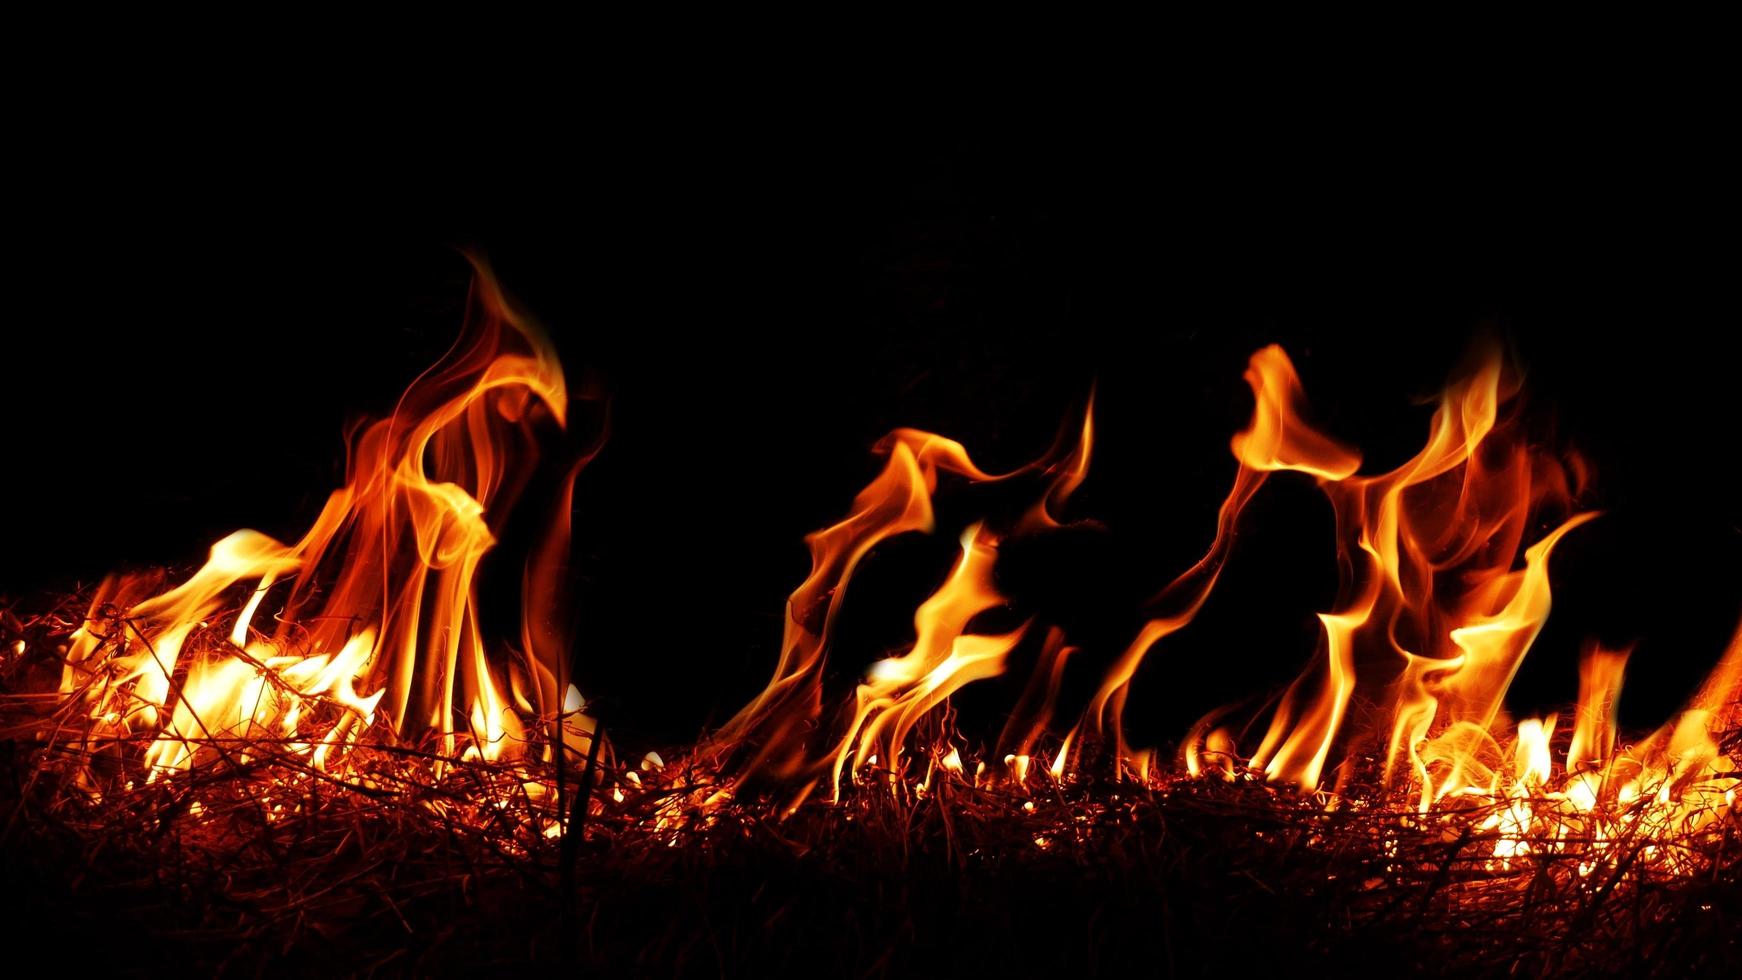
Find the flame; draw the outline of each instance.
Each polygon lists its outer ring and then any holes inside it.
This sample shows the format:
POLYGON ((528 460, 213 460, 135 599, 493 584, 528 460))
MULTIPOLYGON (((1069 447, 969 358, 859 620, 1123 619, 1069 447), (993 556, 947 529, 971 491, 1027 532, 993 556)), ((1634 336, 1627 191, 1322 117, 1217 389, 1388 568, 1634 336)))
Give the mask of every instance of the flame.
POLYGON ((1062 438, 1042 458, 998 476, 979 469, 961 443, 917 429, 897 429, 876 444, 873 451, 888 458, 880 474, 856 496, 848 517, 805 538, 811 553, 811 572, 789 598, 781 653, 771 682, 716 733, 701 752, 716 758, 749 749, 748 757, 732 767, 738 780, 759 776, 802 781, 799 796, 807 796, 819 771, 827 766, 836 799, 850 753, 854 774, 872 763, 875 741, 882 741, 884 765, 893 770, 902 755, 901 742, 921 715, 933 709, 962 684, 1002 672, 1004 655, 1020 636, 990 638, 960 634, 972 616, 1001 602, 989 583, 998 535, 976 524, 964 538, 964 553, 946 585, 916 615, 917 644, 907 655, 882 661, 859 691, 844 733, 831 749, 818 754, 811 744, 823 714, 821 680, 835 619, 856 565, 880 542, 899 534, 934 530, 932 499, 942 473, 985 485, 1036 476, 1046 481, 1039 499, 1013 523, 1016 531, 1060 526, 1056 515, 1086 476, 1093 437, 1092 397, 1074 443, 1062 438))
POLYGON ((1270 345, 1254 353, 1243 376, 1252 390, 1256 404, 1250 427, 1231 437, 1231 450, 1241 466, 1260 473, 1290 470, 1306 473, 1324 480, 1340 481, 1354 474, 1361 462, 1359 454, 1315 430, 1303 421, 1305 392, 1292 363, 1280 346, 1270 345))
MULTIPOLYGON (((1449 750, 1470 726, 1484 731, 1495 721, 1505 689, 1549 611, 1547 556, 1560 537, 1593 515, 1574 515, 1525 553, 1526 568, 1511 570, 1526 529, 1541 509, 1566 502, 1567 476, 1560 462, 1532 455, 1500 408, 1515 390, 1505 382, 1498 348, 1483 350, 1477 369, 1446 389, 1431 424, 1427 442, 1416 456, 1388 474, 1358 477, 1359 457, 1301 419, 1304 397, 1298 377, 1279 347, 1255 353, 1246 375, 1256 397, 1253 421, 1230 443, 1239 467, 1209 559, 1219 569, 1233 524, 1264 474, 1289 470, 1309 475, 1328 498, 1336 518, 1343 584, 1337 608, 1321 615, 1322 653, 1284 694, 1250 763, 1270 780, 1316 789, 1328 765, 1349 759, 1345 743, 1368 736, 1343 731, 1356 692, 1376 689, 1371 699, 1389 706, 1390 730, 1373 734, 1386 744, 1384 778, 1388 785, 1403 768, 1430 781, 1422 746, 1429 737, 1450 736, 1428 754, 1446 770, 1428 794, 1434 799, 1459 789, 1468 754, 1449 750)), ((1182 617, 1152 621, 1139 646, 1185 625, 1208 591, 1207 585, 1182 617)), ((1122 664, 1110 678, 1110 685, 1129 682, 1122 664)))
MULTIPOLYGON (((1292 470, 1312 476, 1335 512, 1344 586, 1335 612, 1322 613, 1322 653, 1282 696, 1248 765, 1269 781, 1314 791, 1333 763, 1339 766, 1338 792, 1354 784, 1365 746, 1383 746, 1379 793, 1411 787, 1422 814, 1446 805, 1448 820, 1485 800, 1489 808, 1474 828, 1494 837, 1489 870, 1503 873, 1534 854, 1579 849, 1581 874, 1591 874, 1622 840, 1689 840, 1719 825, 1733 804, 1740 778, 1716 738, 1742 721, 1742 626, 1715 670, 1679 717, 1636 746, 1616 752, 1616 710, 1627 653, 1591 647, 1581 665, 1578 703, 1562 768, 1555 765, 1556 716, 1520 720, 1506 736, 1505 693, 1550 612, 1549 558, 1562 538, 1597 515, 1567 512, 1586 471, 1578 457, 1555 458, 1529 445, 1506 407, 1515 393, 1497 348, 1481 349, 1476 369, 1445 390, 1420 453, 1389 474, 1357 476, 1358 458, 1300 421, 1301 388, 1280 350, 1260 350, 1247 374, 1257 402, 1252 424, 1231 443, 1240 468, 1223 512, 1226 526, 1255 489, 1250 473, 1292 470), (1377 720, 1349 729, 1350 707, 1359 693, 1377 720), (1526 548, 1528 531, 1557 509, 1567 515, 1526 548)), ((1202 719, 1189 734, 1181 756, 1189 774, 1236 778, 1239 758, 1232 734, 1215 723, 1233 708, 1224 708, 1202 719)), ((1646 847, 1653 873, 1686 873, 1697 867, 1691 848, 1646 847)), ((1134 646, 1139 652, 1190 620, 1188 615, 1151 621, 1134 646)), ((1128 668, 1121 662, 1102 690, 1129 682, 1128 668)))
POLYGON ((1611 651, 1593 645, 1587 651, 1580 665, 1579 689, 1574 731, 1565 761, 1569 772, 1605 768, 1610 760, 1616 737, 1618 703, 1623 677, 1630 650, 1611 651))
POLYGON ((1163 638, 1189 625, 1207 601, 1227 560, 1241 513, 1272 472, 1295 468, 1328 479, 1342 479, 1359 467, 1360 456, 1303 423, 1304 393, 1295 369, 1281 348, 1272 344, 1252 354, 1244 378, 1254 394, 1255 410, 1249 427, 1232 438, 1232 448, 1239 465, 1231 490, 1219 509, 1215 535, 1205 556, 1179 576, 1151 601, 1151 608, 1173 610, 1150 620, 1109 670, 1085 711, 1084 721, 1098 737, 1111 730, 1115 741, 1115 758, 1122 769, 1147 777, 1148 755, 1130 748, 1124 736, 1123 713, 1133 678, 1144 658, 1163 638))
POLYGON ((1733 721, 1715 715, 1734 711, 1736 665, 1742 661, 1742 627, 1740 623, 1724 658, 1680 715, 1636 746, 1613 753, 1614 710, 1627 653, 1591 648, 1583 662, 1575 731, 1560 772, 1553 765, 1554 718, 1521 720, 1516 727, 1510 783, 1502 787, 1496 773, 1486 787, 1464 789, 1464 796, 1503 801, 1477 828, 1496 834, 1489 870, 1506 872, 1531 855, 1544 852, 1577 854, 1579 875, 1588 876, 1617 856, 1620 845, 1636 843, 1643 865, 1639 873, 1657 876, 1692 874, 1702 868, 1697 843, 1710 834, 1723 832, 1726 819, 1732 817, 1739 777, 1735 762, 1720 750, 1718 734, 1733 730, 1733 721))
MULTIPOLYGON (((1041 652, 1029 681, 998 740, 998 744, 1011 748, 1006 755, 1011 758, 1030 759, 1037 744, 1053 718, 1066 667, 1078 648, 1066 645, 1064 632, 1055 626, 1048 630, 1041 652)), ((1061 768, 1064 755, 1062 751, 1059 756, 1061 768)))
MULTIPOLYGON (((613 770, 594 803, 642 812, 656 833, 709 822, 725 805, 754 799, 758 785, 780 786, 783 816, 812 799, 946 797, 956 785, 1035 803, 1070 790, 1087 758, 1110 759, 1115 778, 1153 785, 1171 777, 1158 750, 1129 745, 1123 718, 1140 665, 1204 609, 1229 560, 1245 509, 1271 477, 1311 480, 1333 508, 1340 589, 1304 670, 1271 702, 1226 704, 1197 721, 1179 747, 1183 774, 1319 796, 1327 805, 1393 803, 1412 829, 1446 826, 1474 836, 1488 871, 1509 873, 1546 854, 1571 854, 1589 876, 1627 841, 1647 841, 1645 874, 1693 874, 1700 864, 1682 844, 1725 828, 1741 778, 1722 738, 1742 724, 1742 624, 1714 670, 1679 715, 1634 745, 1620 738, 1616 714, 1628 651, 1589 646, 1581 663, 1575 712, 1511 721, 1505 695, 1552 609, 1550 562, 1559 543, 1597 515, 1574 507, 1586 475, 1582 461, 1530 442, 1517 413, 1518 384, 1497 347, 1485 346, 1440 395, 1420 451, 1390 472, 1362 475, 1362 455, 1311 424, 1302 380, 1280 346, 1253 353, 1243 376, 1254 397, 1250 422, 1229 441, 1235 471, 1207 550, 1146 603, 1143 625, 1103 671, 1081 711, 1052 745, 1065 679, 1086 658, 1063 629, 1015 610, 994 583, 1001 547, 1014 538, 1061 529, 1063 509, 1086 478, 1096 435, 1092 391, 1080 422, 1037 459, 1002 474, 981 470, 960 442, 918 429, 898 428, 872 447, 883 463, 840 521, 806 536, 811 570, 788 596, 779 652, 769 683, 725 724, 669 765, 655 752, 613 770), (961 544, 943 581, 913 613, 913 642, 866 667, 848 698, 829 705, 823 684, 840 611, 856 569, 885 540, 938 530, 934 498, 954 487, 1017 483, 1027 506, 947 528, 961 544), (980 746, 959 730, 951 699, 966 686, 1005 674, 1018 650, 1039 647, 1034 666, 995 743, 980 746), (1247 729, 1263 733, 1244 756, 1247 729)), ((157 573, 106 578, 66 648, 59 688, 90 722, 80 736, 90 757, 130 744, 148 782, 184 779, 195 770, 272 762, 371 787, 372 775, 351 764, 361 746, 409 747, 438 774, 467 765, 505 775, 472 803, 503 810, 510 792, 536 808, 530 837, 562 838, 570 758, 598 765, 605 739, 572 677, 566 583, 575 482, 593 452, 581 453, 563 473, 543 535, 524 564, 518 651, 486 642, 476 599, 478 569, 539 460, 542 440, 567 426, 569 396, 553 347, 479 263, 463 340, 405 391, 393 413, 353 430, 345 480, 301 539, 289 545, 245 529, 215 542, 201 568, 172 587, 157 573)), ((446 819, 469 801, 428 803, 446 819)), ((1066 839, 1051 832, 1032 838, 1040 849, 1066 839)))
POLYGON ((475 261, 476 276, 463 340, 407 389, 391 416, 360 426, 352 436, 345 485, 332 493, 309 532, 289 546, 256 531, 237 531, 213 545, 206 563, 183 583, 161 593, 155 575, 114 575, 96 591, 86 624, 71 637, 60 688, 88 704, 96 740, 158 731, 144 758, 154 777, 215 762, 242 764, 268 750, 303 756, 318 769, 335 769, 346 748, 366 738, 410 744, 432 740, 441 757, 498 760, 524 754, 529 730, 558 718, 567 649, 548 619, 560 576, 556 554, 566 554, 570 479, 558 508, 562 518, 529 568, 523 643, 532 676, 530 700, 489 652, 480 631, 475 598, 476 571, 535 461, 540 426, 565 426, 569 398, 554 350, 538 328, 508 303, 485 265, 475 261), (247 598, 232 620, 223 619, 239 595, 247 598))
POLYGON ((935 488, 940 461, 967 476, 982 476, 958 443, 912 430, 898 430, 876 447, 889 458, 881 473, 855 498, 851 512, 843 521, 806 537, 812 560, 811 572, 789 598, 779 661, 767 687, 722 727, 715 740, 724 747, 759 740, 764 744, 744 768, 753 772, 766 766, 777 776, 793 775, 804 763, 805 728, 821 713, 821 677, 826 643, 851 576, 860 561, 879 541, 910 531, 931 531, 933 524, 930 495, 935 488))
POLYGON ((833 797, 838 800, 843 769, 857 775, 881 755, 883 768, 893 776, 899 774, 906 738, 917 722, 965 684, 1002 673, 1006 656, 1022 636, 1023 630, 992 636, 965 633, 972 618, 1004 602, 992 585, 991 572, 996 556, 996 538, 975 524, 962 535, 962 555, 945 583, 915 614, 916 643, 907 653, 876 662, 856 692, 854 714, 838 747, 832 754, 833 797))

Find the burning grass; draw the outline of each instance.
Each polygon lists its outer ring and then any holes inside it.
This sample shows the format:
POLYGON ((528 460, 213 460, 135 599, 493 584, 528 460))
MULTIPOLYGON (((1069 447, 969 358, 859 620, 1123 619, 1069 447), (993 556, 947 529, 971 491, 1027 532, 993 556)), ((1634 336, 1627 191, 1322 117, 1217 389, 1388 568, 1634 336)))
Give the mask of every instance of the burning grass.
MULTIPOLYGON (((837 804, 807 803, 782 820, 780 796, 725 785, 698 760, 620 762, 601 751, 591 781, 583 758, 568 756, 564 781, 551 763, 438 756, 430 746, 356 745, 341 772, 312 768, 301 750, 257 738, 217 745, 178 778, 151 780, 139 762, 148 745, 91 742, 93 722, 30 690, 33 674, 60 670, 55 652, 81 623, 72 601, 26 616, 5 612, 5 859, 20 922, 42 937, 113 936, 86 953, 132 974, 186 968, 232 972, 442 973, 529 960, 617 974, 840 972, 891 976, 965 969, 1025 975, 1049 971, 1217 973, 1267 966, 1535 976, 1621 972, 1653 976, 1730 975, 1742 964, 1739 827, 1728 817, 1667 840, 1623 809, 1613 820, 1640 830, 1597 839, 1581 826, 1545 816, 1512 832, 1514 859, 1495 862, 1508 800, 1422 814, 1402 799, 1395 808, 1278 791, 1244 770, 1231 780, 1160 774, 1146 785, 1077 774, 1061 782, 947 775, 890 792, 886 773, 870 773, 837 804)), ((1726 756, 1742 751, 1742 731, 1719 739, 1726 756)), ((1533 801, 1543 816, 1560 812, 1547 798, 1533 801)), ((1630 804, 1643 817, 1652 798, 1630 804)))
POLYGON ((1626 652, 1588 650, 1571 724, 1506 715, 1506 691, 1550 612, 1549 553, 1596 514, 1582 508, 1584 464, 1532 441, 1511 399, 1518 389, 1497 348, 1485 348, 1442 395, 1420 453, 1390 473, 1361 474, 1361 455, 1308 423, 1301 379, 1279 346, 1255 351, 1246 373, 1255 411, 1230 444, 1236 469, 1207 550, 1145 605, 1145 622, 1081 705, 1062 705, 1064 675, 1084 668, 1068 634, 1000 593, 996 573, 1007 542, 1068 528, 1061 516, 1090 468, 1093 406, 1039 459, 1001 474, 981 470, 958 441, 898 428, 874 446, 883 463, 840 520, 807 536, 812 569, 791 595, 769 684, 721 727, 664 758, 613 749, 574 683, 566 585, 575 480, 598 446, 565 455, 541 533, 522 566, 519 636, 486 636, 476 581, 547 446, 566 430, 570 399, 554 349, 481 267, 462 341, 407 389, 392 415, 353 427, 345 482, 295 543, 242 529, 222 538, 190 576, 118 573, 75 600, 0 612, 0 721, 8 746, 5 851, 19 923, 128 972, 159 973, 166 964, 242 972, 430 973, 533 960, 617 973, 1055 974, 1365 968, 1436 973, 1699 973, 1736 969, 1738 735, 1742 725, 1742 630, 1680 716, 1634 743, 1614 730, 1626 652), (1341 585, 1308 665, 1277 699, 1219 708, 1193 726, 1175 759, 1128 743, 1124 712, 1141 663, 1191 624, 1217 586, 1247 505, 1270 479, 1312 479, 1335 514, 1341 585), (961 541, 950 571, 914 612, 912 640, 865 668, 847 699, 824 689, 854 568, 890 537, 943 531, 961 541), (995 740, 957 730, 952 696, 1031 657, 1029 681, 995 740), (942 530, 934 497, 978 495, 970 520, 942 530))

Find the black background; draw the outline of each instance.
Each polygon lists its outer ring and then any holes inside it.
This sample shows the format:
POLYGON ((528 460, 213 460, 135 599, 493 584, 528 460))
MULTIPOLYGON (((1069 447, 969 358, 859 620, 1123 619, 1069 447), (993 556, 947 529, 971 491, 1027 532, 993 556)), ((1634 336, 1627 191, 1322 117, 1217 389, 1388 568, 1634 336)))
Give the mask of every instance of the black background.
MULTIPOLYGON (((1002 582, 1019 607, 1068 621, 1085 647, 1082 682, 1134 632, 1137 604, 1202 552, 1233 467, 1225 442, 1251 410, 1240 372, 1251 349, 1276 340, 1296 358, 1318 420, 1365 451, 1369 470, 1407 459, 1425 435, 1430 397, 1477 329, 1500 330, 1527 366, 1532 418, 1594 463, 1601 520, 1566 540, 1554 563, 1556 611, 1514 690, 1520 712, 1570 701, 1583 637, 1638 643, 1622 715, 1640 727, 1663 719, 1723 650, 1742 601, 1742 494, 1738 493, 1733 206, 1708 116, 1667 104, 1570 114, 1548 103, 1509 122, 1404 104, 1345 115, 1310 105, 1269 113, 1157 104, 1099 116, 1055 106, 995 122, 977 108, 943 104, 869 114, 842 106, 777 112, 690 93, 668 105, 605 103, 523 119, 480 104, 413 118, 388 107, 341 124, 303 113, 101 113, 60 118, 20 149, 29 175, 11 185, 0 411, 0 592, 17 595, 89 583, 116 566, 196 562, 213 539, 243 525, 294 538, 342 475, 344 421, 382 411, 458 329, 467 272, 456 245, 489 253, 503 284, 554 333, 573 382, 589 377, 611 396, 611 441, 579 484, 577 677, 624 738, 655 744, 686 739, 760 689, 774 660, 784 597, 807 570, 802 535, 837 519, 877 465, 867 449, 888 428, 913 424, 961 438, 989 470, 1037 456, 1098 381, 1102 444, 1070 515, 1104 524, 1013 555, 1002 582)), ((1127 716, 1143 739, 1170 741, 1203 709, 1286 680, 1307 656, 1335 584, 1329 511, 1304 480, 1279 479, 1255 503, 1226 577, 1198 624, 1149 659, 1127 716)), ((940 581, 950 556, 948 534, 886 546, 864 566, 834 684, 906 637, 912 606, 940 581)), ((1012 693, 995 685, 977 696, 992 716, 1012 693)), ((492 570, 512 585, 518 563, 503 557, 492 570)))

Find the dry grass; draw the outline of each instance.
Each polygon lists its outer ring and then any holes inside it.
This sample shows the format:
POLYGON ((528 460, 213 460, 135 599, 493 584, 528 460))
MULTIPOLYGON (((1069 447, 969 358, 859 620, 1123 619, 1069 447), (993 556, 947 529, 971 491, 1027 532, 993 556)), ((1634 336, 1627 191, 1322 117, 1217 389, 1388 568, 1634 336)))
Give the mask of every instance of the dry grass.
POLYGON ((22 940, 66 957, 68 967, 131 974, 440 974, 535 962, 607 975, 978 975, 1227 974, 1269 969, 1477 975, 1738 975, 1742 970, 1739 826, 1733 817, 1681 844, 1697 856, 1699 873, 1673 878, 1651 874, 1643 840, 1614 840, 1597 870, 1579 874, 1586 853, 1575 837, 1498 872, 1488 865, 1494 844, 1470 816, 1429 821, 1381 808, 1328 808, 1245 781, 1177 780, 1146 788, 1089 779, 1030 792, 953 782, 922 798, 862 790, 841 806, 807 805, 785 821, 751 791, 705 812, 696 806, 716 789, 705 772, 676 764, 634 786, 621 765, 599 759, 596 781, 574 757, 560 798, 526 793, 527 783, 555 784, 551 767, 474 762, 436 766, 427 747, 362 746, 350 764, 369 785, 313 772, 289 747, 251 742, 249 755, 148 784, 131 745, 92 746, 44 689, 57 639, 78 624, 73 602, 0 613, 0 684, 7 740, 0 749, 0 860, 11 908, 0 910, 22 940), (587 827, 569 845, 538 832, 579 798, 587 827))

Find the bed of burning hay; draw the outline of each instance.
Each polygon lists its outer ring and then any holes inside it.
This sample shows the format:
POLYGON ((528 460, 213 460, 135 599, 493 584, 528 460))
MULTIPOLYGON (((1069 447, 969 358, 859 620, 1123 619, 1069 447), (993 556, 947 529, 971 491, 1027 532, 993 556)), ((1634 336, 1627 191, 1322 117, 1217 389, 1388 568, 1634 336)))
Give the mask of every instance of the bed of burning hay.
MULTIPOLYGON (((0 784, 8 925, 18 943, 81 969, 128 974, 440 974, 530 962, 612 975, 869 975, 1109 973, 1228 974, 1271 968, 1500 975, 1735 975, 1742 967, 1741 828, 1729 817, 1667 844, 1655 837, 1605 839, 1600 855, 1571 827, 1520 839, 1502 865, 1481 811, 1417 814, 1274 791, 1258 779, 1032 780, 1027 786, 957 775, 894 794, 862 787, 841 803, 809 802, 782 818, 780 801, 746 786, 732 796, 695 762, 634 759, 568 757, 560 785, 550 764, 442 760, 414 747, 360 746, 343 777, 307 766, 305 755, 250 740, 247 759, 220 759, 174 780, 147 781, 124 746, 91 744, 85 725, 26 681, 46 669, 84 606, 70 601, 24 614, 17 606, 0 613, 5 646, 0 784)), ((1735 758, 1742 733, 1730 733, 1722 747, 1735 758)))

